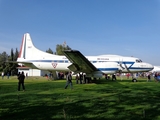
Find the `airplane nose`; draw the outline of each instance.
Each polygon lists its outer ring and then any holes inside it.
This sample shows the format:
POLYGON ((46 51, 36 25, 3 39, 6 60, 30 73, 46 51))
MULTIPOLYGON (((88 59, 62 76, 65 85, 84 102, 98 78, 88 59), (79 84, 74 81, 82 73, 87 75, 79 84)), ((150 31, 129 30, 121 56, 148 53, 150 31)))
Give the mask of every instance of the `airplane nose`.
POLYGON ((155 69, 154 68, 154 66, 148 63, 147 64, 148 68, 151 70, 155 69))

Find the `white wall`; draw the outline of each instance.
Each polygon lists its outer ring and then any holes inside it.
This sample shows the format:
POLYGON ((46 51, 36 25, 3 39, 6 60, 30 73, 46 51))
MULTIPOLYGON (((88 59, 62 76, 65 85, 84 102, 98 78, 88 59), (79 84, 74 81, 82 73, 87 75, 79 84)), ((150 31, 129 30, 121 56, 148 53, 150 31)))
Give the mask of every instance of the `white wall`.
POLYGON ((27 72, 28 76, 44 76, 44 75, 49 73, 49 71, 45 71, 37 69, 25 69, 27 68, 23 69, 25 68, 22 68, 18 69, 18 72, 22 72, 23 70, 25 77, 27 72))

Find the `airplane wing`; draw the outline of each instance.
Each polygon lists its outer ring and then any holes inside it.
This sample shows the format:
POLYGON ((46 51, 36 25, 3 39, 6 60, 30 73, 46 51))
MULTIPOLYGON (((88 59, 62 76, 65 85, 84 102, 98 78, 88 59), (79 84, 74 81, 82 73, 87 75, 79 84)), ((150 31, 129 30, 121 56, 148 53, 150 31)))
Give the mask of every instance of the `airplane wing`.
POLYGON ((99 71, 88 59, 77 50, 65 50, 64 53, 65 55, 72 63, 68 68, 73 71, 75 72, 79 72, 90 73, 95 71, 99 71))
POLYGON ((19 61, 5 61, 8 63, 13 63, 22 64, 33 69, 37 69, 38 68, 34 65, 33 64, 32 62, 27 62, 21 61, 23 62, 19 61))

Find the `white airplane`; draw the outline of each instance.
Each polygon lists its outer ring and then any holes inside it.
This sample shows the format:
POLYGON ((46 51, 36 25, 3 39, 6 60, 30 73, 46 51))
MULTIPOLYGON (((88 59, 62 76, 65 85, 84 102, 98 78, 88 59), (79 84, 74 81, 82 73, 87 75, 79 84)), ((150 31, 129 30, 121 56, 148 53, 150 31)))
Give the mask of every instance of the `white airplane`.
POLYGON ((150 72, 154 73, 157 72, 159 73, 160 71, 160 66, 154 66, 154 70, 153 68, 150 72))
POLYGON ((139 58, 131 57, 127 57, 115 55, 106 55, 90 56, 86 56, 82 55, 79 51, 75 50, 68 50, 64 51, 65 56, 56 55, 44 52, 38 49, 33 45, 32 40, 29 33, 25 33, 23 37, 20 51, 19 56, 17 60, 18 63, 21 63, 27 66, 32 68, 50 71, 53 73, 54 77, 56 77, 56 71, 72 71, 76 73, 77 73, 81 72, 86 73, 87 76, 98 78, 102 77, 105 74, 111 74, 119 72, 124 73, 126 73, 131 72, 129 73, 144 72, 150 71, 154 68, 151 64, 143 62, 139 58))

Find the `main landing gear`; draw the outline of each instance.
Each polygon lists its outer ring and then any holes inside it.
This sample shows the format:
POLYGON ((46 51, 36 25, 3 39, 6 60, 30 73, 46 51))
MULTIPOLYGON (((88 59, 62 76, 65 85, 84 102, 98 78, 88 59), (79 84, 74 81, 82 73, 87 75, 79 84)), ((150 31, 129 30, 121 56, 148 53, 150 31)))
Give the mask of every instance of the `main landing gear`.
POLYGON ((137 82, 137 80, 138 79, 134 78, 133 77, 132 82, 137 82))

